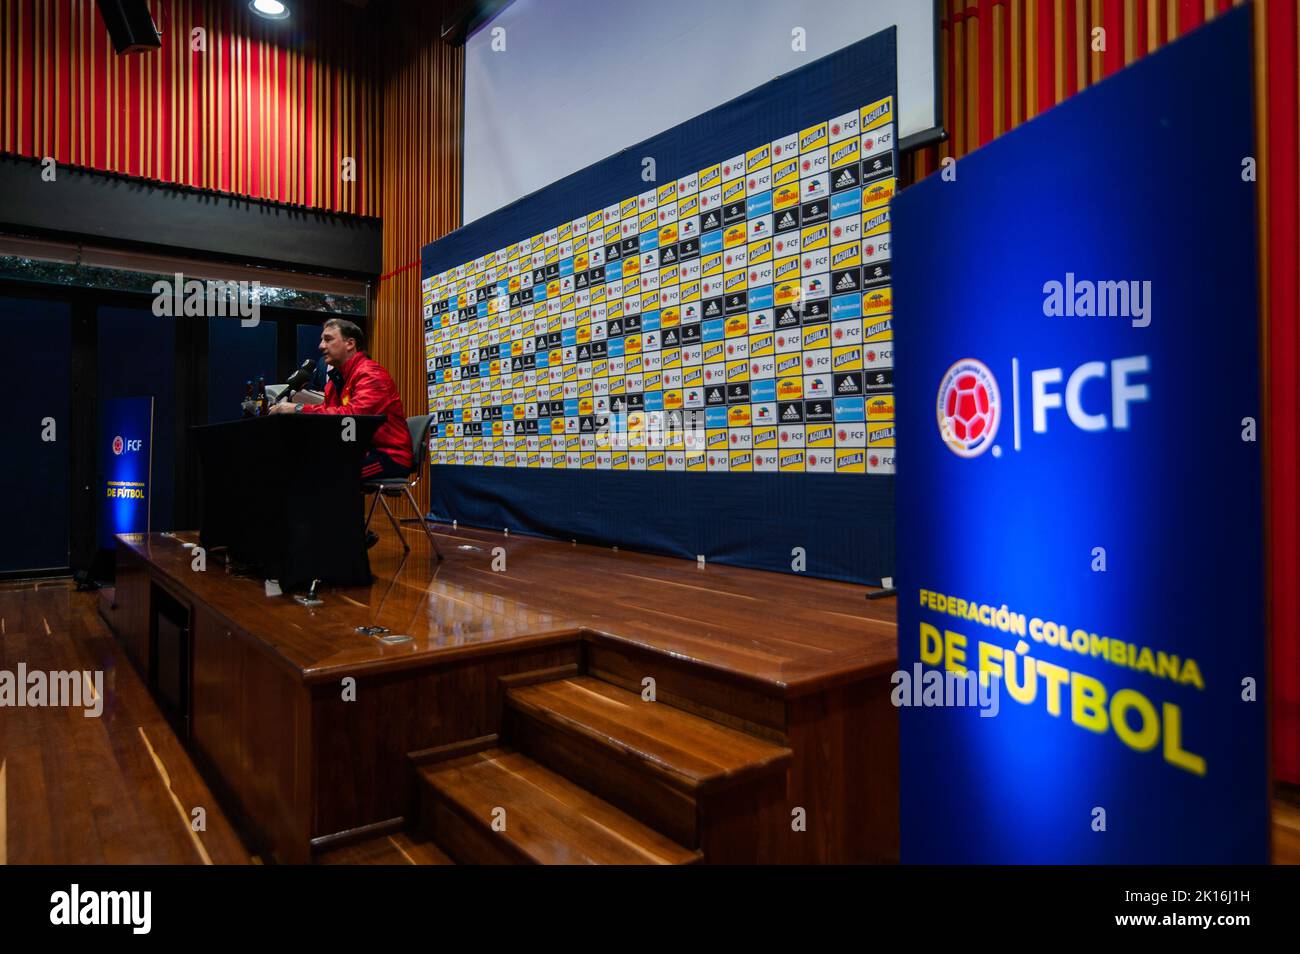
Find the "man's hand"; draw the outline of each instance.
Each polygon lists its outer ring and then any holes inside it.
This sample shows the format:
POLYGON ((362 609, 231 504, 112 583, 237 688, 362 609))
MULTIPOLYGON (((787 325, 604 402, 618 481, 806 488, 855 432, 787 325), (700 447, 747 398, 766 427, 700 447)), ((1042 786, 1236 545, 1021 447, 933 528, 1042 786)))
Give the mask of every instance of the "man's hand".
POLYGON ((269 414, 291 414, 296 412, 296 405, 288 403, 280 403, 271 406, 269 410, 269 414))

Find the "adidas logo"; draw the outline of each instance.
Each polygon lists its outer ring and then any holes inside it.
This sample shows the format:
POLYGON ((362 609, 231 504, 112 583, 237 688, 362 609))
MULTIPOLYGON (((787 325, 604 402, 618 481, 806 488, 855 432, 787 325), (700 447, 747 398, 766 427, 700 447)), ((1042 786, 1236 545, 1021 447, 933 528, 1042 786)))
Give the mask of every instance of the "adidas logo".
POLYGON ((843 275, 840 280, 836 285, 836 291, 844 291, 853 290, 858 287, 856 280, 851 272, 843 275))
POLYGON ((859 393, 859 389, 856 380, 851 377, 846 377, 839 385, 838 392, 844 394, 854 394, 859 393))
POLYGON ((781 416, 783 420, 791 421, 795 421, 799 420, 799 414, 797 409, 792 405, 790 405, 781 416))
POLYGON ((777 223, 777 228, 786 228, 793 227, 796 223, 795 218, 787 211, 777 223))

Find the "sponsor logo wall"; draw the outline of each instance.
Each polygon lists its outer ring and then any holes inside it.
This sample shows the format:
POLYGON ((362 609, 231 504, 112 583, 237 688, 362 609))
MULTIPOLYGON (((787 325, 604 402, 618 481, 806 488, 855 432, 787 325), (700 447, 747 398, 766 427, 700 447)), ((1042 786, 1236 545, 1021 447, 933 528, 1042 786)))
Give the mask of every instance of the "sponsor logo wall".
POLYGON ((425 278, 422 289, 429 411, 436 416, 430 444, 431 463, 549 469, 870 474, 894 474, 893 320, 890 202, 897 188, 894 100, 888 96, 707 166, 425 278))

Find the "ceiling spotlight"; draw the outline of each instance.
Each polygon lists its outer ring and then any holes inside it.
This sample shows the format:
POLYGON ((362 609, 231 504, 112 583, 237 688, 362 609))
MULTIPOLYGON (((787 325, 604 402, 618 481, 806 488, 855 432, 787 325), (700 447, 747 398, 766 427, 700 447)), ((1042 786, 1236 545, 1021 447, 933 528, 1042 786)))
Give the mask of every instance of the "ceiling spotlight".
POLYGON ((290 15, 286 4, 278 0, 251 0, 249 5, 253 12, 266 19, 287 19, 290 15))

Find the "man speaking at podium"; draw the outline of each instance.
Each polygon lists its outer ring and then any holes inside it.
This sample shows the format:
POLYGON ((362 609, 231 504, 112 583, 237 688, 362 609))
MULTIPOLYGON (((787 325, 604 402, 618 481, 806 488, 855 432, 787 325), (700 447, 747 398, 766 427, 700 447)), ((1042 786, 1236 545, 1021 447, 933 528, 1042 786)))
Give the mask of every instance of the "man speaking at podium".
POLYGON ((406 476, 413 468, 411 440, 400 395, 389 373, 377 362, 364 353, 365 343, 364 333, 358 325, 346 319, 331 318, 324 323, 319 348, 329 368, 323 403, 315 405, 281 403, 274 406, 270 413, 304 413, 344 415, 383 415, 386 419, 376 432, 363 458, 361 475, 363 479, 406 476))

